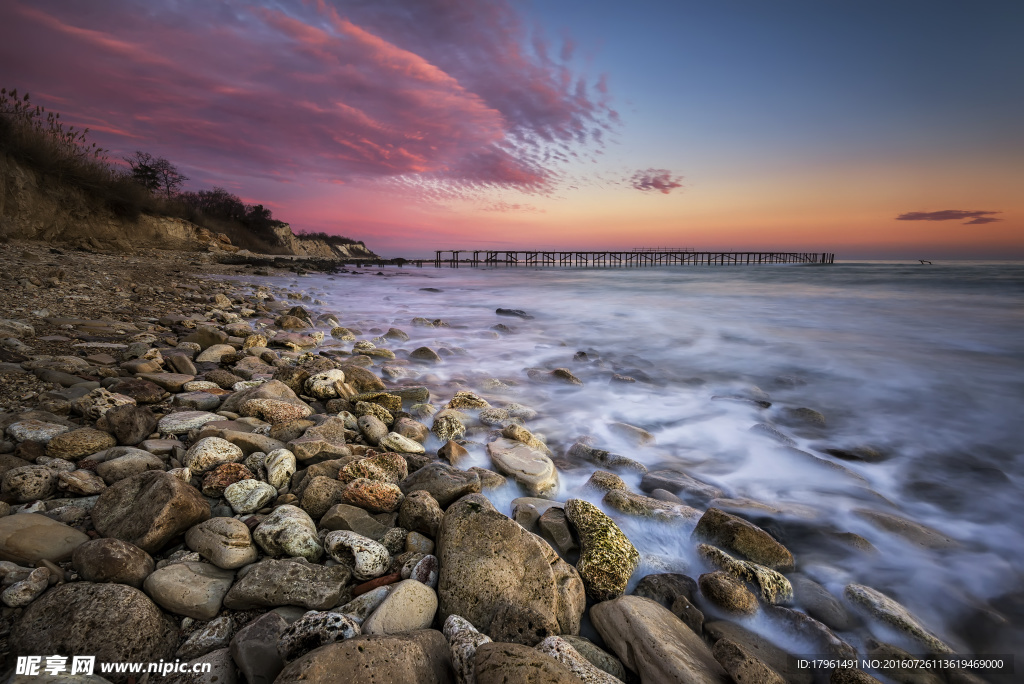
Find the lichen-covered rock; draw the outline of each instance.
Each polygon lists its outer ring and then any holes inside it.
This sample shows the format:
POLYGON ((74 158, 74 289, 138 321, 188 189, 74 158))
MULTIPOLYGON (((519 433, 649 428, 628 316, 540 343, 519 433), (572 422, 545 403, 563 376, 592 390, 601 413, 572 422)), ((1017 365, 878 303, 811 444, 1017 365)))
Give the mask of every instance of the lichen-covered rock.
POLYGON ((490 407, 489 403, 479 396, 471 392, 465 391, 458 391, 446 406, 451 409, 484 409, 490 407))
POLYGON ((328 554, 338 562, 352 565, 354 577, 359 580, 370 580, 385 574, 391 561, 390 555, 387 549, 379 543, 349 530, 337 530, 328 533, 324 538, 324 545, 328 554))
POLYGON ((627 514, 651 518, 662 522, 675 523, 692 523, 701 517, 701 511, 688 506, 644 496, 625 490, 617 489, 608 492, 602 500, 605 505, 627 514))
POLYGON ((460 615, 494 639, 533 645, 551 634, 577 633, 584 605, 583 585, 577 573, 543 541, 500 513, 481 495, 468 495, 449 506, 438 533, 437 555, 441 564, 438 588, 441 616, 460 615))
POLYGON ((786 680, 766 664, 746 651, 738 644, 728 639, 724 638, 718 640, 714 645, 712 653, 715 658, 729 674, 734 681, 762 684, 785 684, 786 680))
POLYGON ((218 465, 204 475, 202 486, 202 491, 205 496, 217 498, 223 495, 228 487, 240 481, 255 479, 255 475, 250 468, 243 464, 231 462, 218 465))
POLYGON ((118 441, 109 433, 89 427, 84 427, 58 435, 49 441, 46 446, 46 453, 48 457, 75 461, 81 458, 115 446, 118 441))
POLYGON ((447 412, 436 415, 431 428, 431 432, 441 441, 447 441, 456 439, 465 435, 466 431, 466 427, 456 415, 447 412))
POLYGON ((576 531, 580 540, 581 550, 580 558, 576 565, 589 596, 598 601, 606 601, 622 595, 630 577, 639 564, 640 556, 638 551, 612 520, 595 506, 581 499, 569 499, 564 508, 567 518, 576 531))
POLYGON ((359 401, 355 403, 353 411, 357 417, 371 416, 375 417, 387 426, 392 426, 395 420, 393 414, 383 407, 375 403, 359 401))
POLYGON ((262 550, 271 556, 302 557, 314 563, 322 557, 323 549, 318 539, 316 525, 306 512, 294 505, 280 505, 253 530, 253 538, 262 550))
POLYGON ((112 392, 104 388, 96 388, 85 395, 71 402, 72 410, 88 419, 93 421, 97 420, 112 408, 124 405, 134 405, 136 400, 128 396, 112 392))
POLYGON ((390 432, 378 442, 379 446, 399 453, 418 454, 425 453, 425 448, 418 442, 396 432, 390 432))
POLYGON ((241 514, 252 513, 266 506, 277 497, 277 490, 268 483, 253 479, 249 479, 236 482, 228 486, 224 491, 224 497, 235 512, 241 514))
POLYGON ((289 662, 307 653, 324 645, 351 638, 361 633, 360 625, 349 616, 337 612, 309 611, 283 631, 277 646, 278 653, 285 662, 289 662))
POLYGON ((103 536, 117 538, 135 545, 150 553, 158 551, 171 539, 196 524, 211 517, 210 507, 199 491, 169 473, 154 470, 131 476, 110 486, 101 493, 90 513, 95 528, 103 536))
POLYGON ((864 585, 850 584, 844 589, 844 594, 848 600, 891 628, 900 631, 935 654, 944 654, 953 653, 952 649, 936 636, 927 630, 903 605, 875 589, 864 585))
POLYGON ((338 474, 338 480, 347 483, 362 478, 393 484, 397 484, 408 476, 408 465, 405 459, 399 453, 386 452, 372 455, 349 463, 342 467, 338 474))
POLYGON ((43 466, 30 465, 11 469, 4 473, 0 490, 7 501, 15 503, 25 503, 49 498, 56 492, 58 480, 57 473, 54 469, 43 466))
POLYGON ((442 521, 444 513, 436 500, 426 490, 413 490, 406 496, 400 508, 397 523, 400 527, 423 534, 432 539, 436 536, 437 531, 442 521))
POLYGON ((750 561, 777 571, 791 571, 794 567, 793 555, 786 548, 761 528, 743 519, 715 508, 709 508, 700 519, 692 534, 694 539, 720 546, 740 554, 750 561))
POLYGON ((793 589, 789 581, 779 572, 752 562, 735 559, 720 549, 706 544, 699 544, 698 549, 698 554, 713 566, 757 587, 762 599, 769 604, 781 604, 790 602, 793 597, 793 589))
POLYGON ((290 401, 265 398, 257 398, 245 401, 240 408, 241 415, 258 418, 274 425, 284 423, 311 415, 312 409, 297 399, 290 401))
POLYGON ((340 502, 359 507, 374 513, 384 513, 397 511, 405 497, 398 485, 363 478, 359 478, 346 484, 340 495, 340 502))

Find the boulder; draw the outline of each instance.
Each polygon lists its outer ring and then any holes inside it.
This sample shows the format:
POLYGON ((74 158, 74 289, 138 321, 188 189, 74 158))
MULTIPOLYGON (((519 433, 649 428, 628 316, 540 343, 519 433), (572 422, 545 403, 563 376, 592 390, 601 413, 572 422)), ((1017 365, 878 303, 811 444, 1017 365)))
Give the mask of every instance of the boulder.
MULTIPOLYGON (((122 662, 155 662, 172 659, 178 643, 178 629, 143 592, 125 584, 76 582, 57 586, 29 605, 10 631, 10 657, 50 654, 96 655, 98 671, 101 663, 122 662)), ((110 674, 112 682, 126 682, 129 676, 110 674)))
POLYGON ((316 682, 320 684, 370 684, 377 682, 392 684, 454 684, 447 643, 441 633, 435 630, 419 630, 402 634, 386 635, 363 635, 327 645, 311 652, 289 664, 275 680, 275 684, 297 684, 301 682, 316 682))
POLYGON ((711 651, 704 641, 671 612, 656 602, 642 597, 629 595, 599 603, 590 610, 590 618, 606 643, 628 668, 639 674, 642 681, 661 682, 685 682, 695 684, 727 684, 730 680, 727 674, 714 658, 711 651))
POLYGON ((310 610, 328 610, 337 606, 351 577, 351 571, 343 565, 325 566, 309 563, 301 558, 279 560, 265 559, 245 567, 239 572, 237 580, 224 598, 224 606, 231 610, 247 610, 285 606, 297 606, 310 610))
POLYGON ((72 565, 83 580, 90 582, 111 582, 129 585, 141 589, 144 581, 155 569, 154 561, 150 555, 135 545, 116 539, 95 539, 83 543, 75 549, 72 555, 72 565))
POLYGON ((736 615, 754 615, 758 610, 757 597, 749 591, 741 581, 723 570, 701 575, 698 580, 701 592, 704 597, 723 611, 736 615))
POLYGON ((94 526, 101 535, 127 541, 150 553, 160 550, 166 543, 192 526, 209 518, 211 513, 209 504, 199 491, 171 474, 161 471, 149 471, 121 480, 102 492, 90 513, 94 526))
POLYGON ((573 568, 560 559, 545 542, 499 512, 481 495, 471 495, 461 499, 449 508, 439 529, 437 542, 440 571, 438 590, 441 620, 453 615, 462 616, 483 632, 500 641, 512 641, 532 645, 553 634, 577 634, 584 606, 582 582, 573 568))
POLYGON ((34 513, 0 516, 0 560, 11 561, 19 564, 36 563, 42 560, 60 562, 69 559, 76 548, 89 540, 88 536, 78 530, 43 515, 34 513))
POLYGON ((168 565, 150 574, 144 582, 144 590, 159 605, 169 612, 205 621, 212 619, 219 613, 224 597, 231 587, 235 572, 218 568, 212 564, 199 562, 181 562, 168 565))

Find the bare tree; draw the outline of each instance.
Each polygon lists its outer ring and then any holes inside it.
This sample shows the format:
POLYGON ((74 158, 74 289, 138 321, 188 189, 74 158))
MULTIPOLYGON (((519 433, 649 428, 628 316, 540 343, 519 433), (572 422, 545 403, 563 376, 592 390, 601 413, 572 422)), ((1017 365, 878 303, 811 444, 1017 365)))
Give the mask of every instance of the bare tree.
POLYGON ((189 178, 183 174, 167 159, 154 157, 148 153, 140 151, 136 151, 133 156, 123 158, 131 167, 134 180, 153 192, 163 191, 168 199, 177 192, 178 188, 189 178))

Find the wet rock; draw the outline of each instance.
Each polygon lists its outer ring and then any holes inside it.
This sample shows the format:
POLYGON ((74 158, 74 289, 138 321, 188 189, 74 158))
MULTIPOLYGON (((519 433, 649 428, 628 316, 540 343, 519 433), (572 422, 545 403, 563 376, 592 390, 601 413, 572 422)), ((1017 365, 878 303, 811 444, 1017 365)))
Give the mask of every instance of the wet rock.
POLYGON ((218 649, 225 649, 229 646, 231 634, 233 630, 233 619, 226 615, 211 620, 202 627, 191 634, 184 644, 180 647, 175 655, 177 659, 189 660, 200 657, 218 649))
POLYGON ((755 563, 779 571, 791 571, 794 567, 793 555, 786 548, 765 531, 748 521, 715 508, 709 508, 700 519, 692 534, 693 538, 721 546, 744 556, 755 563))
POLYGON ((558 636, 553 636, 545 638, 536 648, 540 652, 550 656, 561 663, 568 669, 580 680, 589 684, 621 684, 621 680, 613 676, 594 665, 580 653, 576 649, 568 640, 558 636))
POLYGON ((363 624, 363 632, 367 634, 390 634, 428 628, 433 622, 438 605, 437 596, 432 588, 416 580, 408 579, 396 584, 389 595, 363 624))
POLYGON ((615 490, 628 491, 628 487, 620 476, 606 471, 599 470, 594 472, 584 485, 584 489, 600 492, 609 492, 615 490))
POLYGON ((103 491, 91 511, 94 526, 101 535, 127 541, 150 553, 160 550, 166 543, 192 526, 210 517, 210 507, 199 491, 172 475, 161 471, 148 471, 121 480, 103 491))
POLYGON ((555 549, 564 557, 579 548, 570 528, 564 509, 551 507, 538 518, 537 525, 541 536, 552 544, 555 549))
POLYGON ((253 479, 246 479, 231 484, 224 491, 224 497, 235 512, 241 514, 253 513, 267 505, 277 497, 277 490, 270 484, 253 479))
POLYGON ((212 620, 220 610, 223 599, 231 587, 235 573, 206 563, 198 562, 184 562, 171 564, 157 570, 148 576, 144 582, 144 590, 159 606, 172 613, 188 616, 198 620, 212 620))
POLYGON ((701 592, 707 600, 726 612, 736 615, 754 615, 758 610, 758 600, 745 586, 741 581, 730 574, 722 571, 717 571, 712 573, 701 575, 698 580, 701 592))
POLYGON ((316 525, 306 512, 296 506, 282 505, 275 508, 273 512, 258 525, 253 532, 253 539, 265 553, 272 556, 301 557, 315 563, 322 557, 323 549, 318 539, 316 525))
POLYGON ((72 564, 83 580, 90 582, 112 582, 125 584, 141 589, 144 581, 156 568, 151 555, 134 545, 117 539, 96 539, 84 542, 75 549, 72 556, 72 564))
POLYGON ((853 513, 877 526, 901 537, 918 546, 929 549, 947 549, 959 546, 958 542, 939 531, 908 519, 893 514, 874 511, 867 509, 855 509, 853 513))
POLYGON ((723 684, 728 681, 726 673, 714 658, 704 641, 668 610, 652 600, 636 596, 623 596, 597 604, 590 611, 591 620, 605 642, 622 661, 625 666, 638 673, 643 681, 672 681, 723 684))
POLYGON ((525 489, 530 496, 542 497, 554 494, 558 488, 558 474, 553 462, 543 453, 522 443, 507 439, 500 439, 486 445, 494 467, 503 474, 513 478, 525 489))
POLYGON ((416 471, 400 482, 399 486, 406 495, 417 490, 423 490, 429 493, 442 509, 446 509, 452 502, 470 493, 479 493, 481 489, 480 477, 476 472, 459 470, 443 463, 430 463, 416 471))
POLYGON ((784 420, 791 425, 799 425, 820 428, 826 426, 826 420, 824 415, 820 411, 805 407, 799 407, 795 408, 785 408, 782 412, 784 420))
POLYGON ((75 461, 81 458, 114 446, 118 443, 111 434, 92 428, 84 427, 56 436, 46 444, 46 453, 48 457, 75 461))
POLYGON ((358 418, 357 422, 357 426, 370 444, 376 445, 389 434, 388 426, 381 419, 374 415, 363 415, 358 418))
POLYGON ((541 452, 548 456, 551 456, 551 451, 543 441, 521 425, 513 423, 505 426, 502 430, 502 436, 508 439, 519 442, 533 449, 541 452))
POLYGON ((58 479, 56 471, 50 468, 32 465, 11 469, 4 474, 0 488, 3 498, 12 503, 25 503, 49 498, 56 492, 58 479))
POLYGON ((227 487, 244 480, 253 480, 255 477, 252 471, 246 466, 240 463, 224 463, 207 472, 203 478, 202 491, 205 496, 217 498, 223 496, 227 487))
POLYGON ((827 654, 835 658, 852 659, 857 657, 857 650, 842 640, 826 626, 802 612, 779 606, 766 606, 764 610, 766 615, 774 625, 781 626, 781 632, 795 634, 802 640, 812 645, 813 653, 827 654))
MULTIPOLYGON (((172 659, 177 646, 178 632, 175 626, 145 594, 135 588, 121 584, 76 582, 57 586, 29 605, 11 631, 10 642, 11 657, 58 653, 95 655, 98 670, 100 663, 121 662, 154 662, 172 659)), ((128 678, 111 675, 111 682, 125 682, 128 678)))
POLYGON ((309 563, 300 557, 280 560, 265 559, 245 567, 238 574, 238 579, 224 598, 224 606, 231 610, 247 610, 285 606, 297 606, 310 610, 328 610, 338 605, 351 576, 350 570, 342 565, 326 566, 309 563))
POLYGON ((324 539, 324 546, 328 554, 338 562, 353 567, 353 576, 358 580, 369 580, 385 574, 390 563, 391 559, 387 549, 379 543, 349 530, 337 530, 328 533, 324 539))
POLYGON ((773 426, 766 423, 757 423, 750 428, 748 432, 767 438, 785 446, 796 447, 796 441, 773 426))
POLYGON ((636 494, 627 490, 616 489, 607 492, 602 500, 605 505, 616 510, 632 515, 647 517, 661 522, 676 523, 692 523, 701 517, 701 511, 682 504, 678 504, 636 494))
POLYGON ((277 650, 283 661, 288 662, 300 657, 311 651, 326 645, 351 638, 361 633, 360 626, 350 616, 334 612, 310 611, 283 630, 277 645, 277 650))
POLYGON ((656 443, 655 437, 648 431, 640 427, 620 422, 608 423, 608 428, 612 433, 636 446, 642 446, 656 443))
POLYGON ((795 656, 776 646, 763 637, 734 622, 714 621, 705 624, 705 632, 713 642, 725 639, 735 643, 746 653, 760 661, 782 676, 785 681, 794 684, 810 684, 814 679, 814 672, 807 668, 798 668, 795 656))
POLYGON ((104 480, 105 484, 109 485, 140 473, 152 470, 163 470, 166 466, 161 458, 140 450, 132 450, 131 452, 103 462, 98 464, 95 469, 96 473, 104 480))
POLYGON ((409 353, 409 357, 410 359, 424 363, 439 363, 441 359, 437 352, 429 347, 424 346, 416 349, 409 353))
POLYGON ((784 576, 776 571, 749 561, 737 560, 718 548, 705 544, 700 544, 697 549, 700 556, 713 566, 728 573, 741 580, 748 582, 758 588, 761 599, 770 604, 788 603, 793 599, 793 593, 792 586, 784 576))
POLYGON ((149 408, 129 405, 112 408, 106 412, 105 418, 118 443, 124 445, 138 445, 157 429, 158 420, 149 408))
POLYGON ((832 673, 829 680, 829 684, 882 684, 878 679, 860 670, 851 668, 837 668, 832 673))
POLYGON ((581 553, 576 567, 586 587, 587 595, 597 601, 606 601, 622 594, 631 575, 638 565, 640 558, 638 551, 610 518, 592 504, 580 499, 569 499, 564 508, 567 518, 575 530, 580 541, 581 553))
POLYGON ((480 479, 481 489, 485 492, 503 487, 507 482, 507 478, 493 471, 479 467, 471 467, 467 471, 478 475, 480 479))
POLYGON ((474 669, 477 684, 577 684, 580 680, 566 667, 550 656, 517 643, 484 643, 477 648, 474 659, 474 669))
POLYGON ((431 431, 440 441, 450 441, 464 436, 466 432, 466 428, 458 416, 447 412, 436 415, 432 425, 431 431))
POLYGON ((438 589, 441 616, 460 615, 494 639, 533 644, 552 634, 578 633, 583 606, 583 585, 575 571, 557 556, 548 545, 499 512, 482 495, 470 495, 459 500, 448 509, 438 533, 437 554, 441 566, 438 589))
POLYGON ((271 684, 284 666, 284 662, 276 650, 281 635, 288 626, 287 622, 277 613, 269 612, 254 620, 237 632, 230 642, 230 652, 233 659, 249 684, 271 684))
POLYGON ((795 601, 812 617, 818 620, 834 630, 843 631, 851 629, 854 624, 854 620, 842 603, 821 585, 802 575, 792 575, 788 578, 793 588, 795 601))
POLYGON ((656 470, 647 473, 641 480, 640 487, 642 491, 650 493, 657 489, 662 489, 683 496, 687 500, 702 504, 716 498, 723 497, 724 493, 721 489, 695 479, 684 473, 672 470, 656 470))
POLYGON ((364 537, 377 541, 390 529, 375 519, 364 509, 346 504, 337 504, 330 508, 320 521, 320 526, 327 530, 350 530, 364 537))
POLYGON ((551 380, 573 385, 582 386, 584 383, 567 368, 556 368, 550 372, 549 376, 551 380))
POLYGON ((396 511, 400 506, 404 498, 402 491, 398 485, 363 478, 359 478, 344 485, 339 497, 341 503, 357 506, 373 513, 386 513, 396 511))
POLYGON ((435 537, 443 518, 444 513, 438 503, 429 492, 422 490, 413 490, 407 495, 400 508, 397 523, 399 527, 418 532, 431 538, 435 537))
POLYGON ((638 472, 642 474, 647 474, 647 468, 641 463, 627 457, 596 448, 582 441, 577 441, 569 450, 568 454, 573 457, 582 459, 598 465, 616 470, 638 472))
POLYGON ((186 544, 191 550, 195 551, 219 568, 233 570, 256 561, 258 554, 253 542, 249 528, 245 523, 233 518, 217 517, 200 523, 189 529, 185 537, 186 544))
POLYGON ((136 404, 136 400, 128 396, 101 388, 97 388, 92 390, 87 394, 71 402, 72 410, 88 419, 93 421, 97 420, 113 407, 136 404))
POLYGON ((785 684, 785 680, 767 665, 745 651, 736 643, 727 639, 720 639, 714 645, 712 653, 715 658, 736 682, 742 682, 746 684, 785 684))
POLYGON ((903 606, 895 600, 868 586, 850 583, 844 590, 845 597, 872 617, 893 629, 897 630, 935 654, 946 654, 954 652, 943 641, 929 631, 903 606))
MULTIPOLYGON (((426 682, 442 684, 453 684, 447 643, 441 633, 435 630, 420 630, 401 634, 387 635, 364 635, 326 645, 290 663, 275 680, 275 684, 296 684, 300 682, 316 682, 320 684, 352 684, 354 673, 372 673, 372 680, 392 684, 420 684, 426 682)), ((371 681, 368 676, 364 681, 371 681)))

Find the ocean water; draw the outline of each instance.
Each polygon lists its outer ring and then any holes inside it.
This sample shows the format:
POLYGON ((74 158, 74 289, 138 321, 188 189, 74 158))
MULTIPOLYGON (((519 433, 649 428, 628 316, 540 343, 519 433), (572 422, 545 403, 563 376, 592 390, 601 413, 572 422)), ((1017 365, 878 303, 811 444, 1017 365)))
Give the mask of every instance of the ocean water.
MULTIPOLYGON (((752 499, 782 510, 778 515, 749 515, 784 541, 796 556, 798 571, 818 581, 839 598, 847 582, 867 583, 897 599, 961 653, 974 653, 1007 639, 990 631, 1001 617, 978 618, 991 606, 1020 605, 1024 571, 1024 263, 933 263, 849 262, 830 266, 672 267, 646 269, 390 268, 273 279, 293 291, 326 301, 325 309, 370 339, 393 325, 412 335, 411 341, 386 345, 400 354, 423 345, 449 350, 442 363, 428 368, 412 363, 402 384, 427 384, 438 406, 461 387, 475 390, 496 405, 514 401, 539 411, 526 427, 543 436, 557 457, 584 434, 598 447, 641 461, 651 470, 671 466, 722 489, 727 497, 752 499), (928 548, 871 521, 864 510, 897 515, 933 529, 944 548, 928 548), (531 381, 528 369, 568 368, 585 383, 580 387, 531 381), (655 444, 638 447, 608 427, 615 421, 642 427, 654 435, 655 444), (835 533, 859 534, 878 550, 867 554, 836 542, 835 533), (839 458, 827 450, 851 450, 873 448, 877 463, 839 458), (825 426, 800 424, 790 410, 807 407, 823 414, 825 426), (794 441, 791 449, 749 428, 767 423, 794 441), (495 315, 496 307, 520 309, 534 317, 528 320, 495 315), (444 319, 450 327, 425 328, 412 325, 412 318, 444 319), (713 397, 767 398, 771 407, 713 397), (509 390, 485 390, 487 379, 503 379, 509 390), (612 382, 613 374, 632 376, 635 383, 612 382), (515 333, 493 333, 500 322, 515 333)), ((695 553, 689 527, 637 519, 609 510, 642 553, 652 554, 695 577, 707 570, 695 553)), ((580 488, 597 466, 585 463, 563 469, 558 500, 580 495, 600 505, 600 497, 580 488)), ((510 486, 491 495, 503 512, 518 493, 510 486)), ((470 446, 476 464, 490 466, 483 447, 470 446)), ((619 473, 636 491, 640 475, 619 473)), ((809 646, 791 642, 794 652, 810 653, 809 646)), ((899 642, 897 636, 872 628, 878 636, 899 642)), ((763 632, 772 628, 755 620, 749 626, 763 632)), ((486 431, 469 435, 483 445, 486 431)), ((646 569, 660 571, 653 559, 646 569)))

